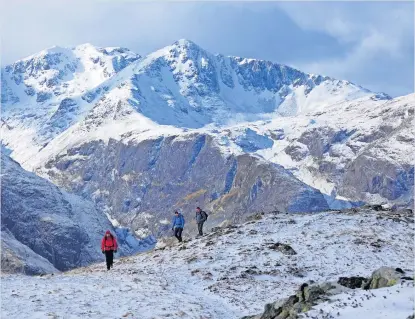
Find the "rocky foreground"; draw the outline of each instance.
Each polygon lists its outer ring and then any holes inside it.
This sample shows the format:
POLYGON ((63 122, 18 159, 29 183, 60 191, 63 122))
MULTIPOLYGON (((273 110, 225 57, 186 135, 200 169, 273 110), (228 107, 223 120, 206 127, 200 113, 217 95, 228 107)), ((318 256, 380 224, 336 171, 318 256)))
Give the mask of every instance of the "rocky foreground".
POLYGON ((155 250, 137 255, 116 260, 114 269, 108 272, 102 263, 60 274, 32 277, 20 275, 3 275, 1 288, 2 296, 1 315, 5 318, 189 318, 205 319, 258 318, 264 319, 279 318, 358 318, 363 315, 367 318, 406 318, 413 314, 414 236, 414 219, 411 211, 383 211, 381 207, 368 208, 307 214, 288 214, 274 213, 253 215, 245 223, 237 225, 224 224, 215 228, 200 240, 187 238, 183 244, 179 244, 172 238, 160 240, 155 250))
MULTIPOLYGON (((296 293, 284 299, 266 305, 263 313, 258 315, 244 317, 241 319, 286 319, 309 318, 317 318, 332 319, 340 317, 345 318, 350 318, 358 314, 362 317, 362 312, 366 312, 371 318, 377 317, 388 318, 405 318, 404 313, 412 310, 410 303, 404 305, 404 309, 396 307, 395 301, 405 303, 405 298, 413 301, 413 277, 405 276, 405 272, 401 268, 382 267, 377 270, 368 278, 358 276, 348 277, 340 277, 337 282, 327 282, 318 284, 313 281, 301 285, 296 293), (393 302, 384 302, 389 297, 393 302), (375 306, 374 310, 369 308, 375 306)), ((413 318, 413 315, 407 318, 413 318)))

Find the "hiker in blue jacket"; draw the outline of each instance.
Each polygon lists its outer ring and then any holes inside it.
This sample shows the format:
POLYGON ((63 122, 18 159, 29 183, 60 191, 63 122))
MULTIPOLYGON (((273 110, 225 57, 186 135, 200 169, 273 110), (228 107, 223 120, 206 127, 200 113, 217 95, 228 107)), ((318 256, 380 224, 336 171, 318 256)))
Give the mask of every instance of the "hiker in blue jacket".
POLYGON ((199 234, 195 237, 198 237, 203 236, 203 225, 206 221, 208 216, 206 212, 202 211, 200 207, 197 207, 196 210, 196 215, 195 217, 198 228, 198 230, 199 234))
POLYGON ((172 230, 174 230, 174 234, 176 238, 177 238, 179 242, 182 242, 182 232, 184 227, 185 221, 185 220, 182 214, 177 211, 175 211, 175 216, 173 217, 173 221, 172 230))

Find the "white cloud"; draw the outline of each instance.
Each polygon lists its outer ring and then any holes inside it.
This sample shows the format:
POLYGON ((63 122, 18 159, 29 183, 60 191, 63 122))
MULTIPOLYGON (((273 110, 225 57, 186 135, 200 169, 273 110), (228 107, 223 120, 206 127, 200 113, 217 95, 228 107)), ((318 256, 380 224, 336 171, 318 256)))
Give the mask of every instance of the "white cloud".
POLYGON ((413 3, 405 3, 397 4, 392 2, 386 3, 362 3, 352 2, 342 3, 281 3, 281 8, 301 27, 306 30, 316 30, 333 36, 340 43, 350 47, 343 56, 326 60, 323 56, 320 61, 307 62, 297 67, 315 73, 322 73, 341 78, 350 78, 361 70, 371 72, 370 68, 373 61, 387 58, 397 60, 413 55, 413 26, 414 20, 413 3))
MULTIPOLYGON (((195 3, 182 3, 178 5, 164 2, 148 2, 132 1, 128 2, 76 0, 68 2, 48 0, 19 0, 5 2, 2 6, 2 18, 0 22, 2 31, 2 63, 7 64, 51 46, 73 46, 87 42, 100 46, 121 46, 147 49, 154 44, 157 49, 179 39, 183 29, 189 26, 188 22, 195 3), (166 32, 169 28, 172 32, 166 32), (172 37, 176 32, 177 36, 172 37)), ((199 27, 195 25, 192 31, 197 31, 199 27)), ((140 54, 149 53, 138 50, 140 54)))
POLYGON ((233 3, 164 2, 76 0, 67 1, 45 0, 12 0, 2 2, 0 25, 2 38, 2 66, 51 46, 73 46, 87 42, 100 46, 124 46, 143 55, 167 45, 181 38, 191 39, 208 50, 225 54, 238 55, 267 59, 294 66, 304 71, 350 80, 369 88, 393 94, 388 87, 395 86, 398 95, 413 89, 413 26, 413 3, 377 2, 307 2, 233 3))

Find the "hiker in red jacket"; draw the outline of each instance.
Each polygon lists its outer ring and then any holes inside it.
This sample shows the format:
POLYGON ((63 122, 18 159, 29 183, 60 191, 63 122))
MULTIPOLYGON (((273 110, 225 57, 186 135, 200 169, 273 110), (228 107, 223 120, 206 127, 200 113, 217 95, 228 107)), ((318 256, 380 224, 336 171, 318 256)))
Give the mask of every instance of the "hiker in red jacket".
POLYGON ((106 255, 106 260, 107 270, 111 270, 110 269, 113 265, 113 254, 117 252, 118 245, 117 244, 116 238, 113 236, 109 230, 107 230, 103 239, 102 238, 101 247, 102 253, 106 255))

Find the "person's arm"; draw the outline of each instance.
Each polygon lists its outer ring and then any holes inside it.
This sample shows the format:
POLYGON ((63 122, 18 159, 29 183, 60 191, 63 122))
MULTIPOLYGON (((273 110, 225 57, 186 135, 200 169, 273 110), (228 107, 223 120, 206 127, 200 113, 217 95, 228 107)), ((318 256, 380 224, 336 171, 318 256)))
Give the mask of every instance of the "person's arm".
POLYGON ((177 218, 173 217, 172 226, 172 231, 174 228, 176 219, 177 218))
POLYGON ((117 241, 115 237, 113 237, 114 245, 114 252, 117 252, 118 248, 118 246, 117 241))

